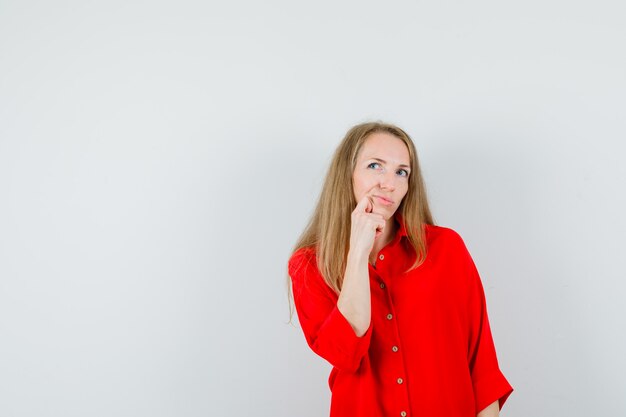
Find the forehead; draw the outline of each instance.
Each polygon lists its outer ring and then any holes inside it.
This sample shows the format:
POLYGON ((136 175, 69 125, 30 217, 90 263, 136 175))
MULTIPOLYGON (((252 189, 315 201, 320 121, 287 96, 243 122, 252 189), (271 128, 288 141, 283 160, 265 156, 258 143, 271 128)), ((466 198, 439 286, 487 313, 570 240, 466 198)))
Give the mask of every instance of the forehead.
POLYGON ((404 141, 389 133, 383 132, 377 132, 368 136, 360 149, 358 159, 361 160, 375 158, 382 159, 390 163, 410 165, 410 159, 408 149, 404 141))

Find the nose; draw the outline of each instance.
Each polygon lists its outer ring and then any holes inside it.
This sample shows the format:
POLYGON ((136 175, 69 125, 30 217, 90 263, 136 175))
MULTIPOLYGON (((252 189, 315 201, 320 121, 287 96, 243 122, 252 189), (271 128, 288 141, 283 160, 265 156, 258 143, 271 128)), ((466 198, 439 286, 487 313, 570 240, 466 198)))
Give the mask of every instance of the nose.
POLYGON ((394 191, 395 189, 395 177, 393 172, 390 173, 392 174, 386 173, 380 176, 380 180, 379 185, 381 189, 386 189, 390 191, 394 191))

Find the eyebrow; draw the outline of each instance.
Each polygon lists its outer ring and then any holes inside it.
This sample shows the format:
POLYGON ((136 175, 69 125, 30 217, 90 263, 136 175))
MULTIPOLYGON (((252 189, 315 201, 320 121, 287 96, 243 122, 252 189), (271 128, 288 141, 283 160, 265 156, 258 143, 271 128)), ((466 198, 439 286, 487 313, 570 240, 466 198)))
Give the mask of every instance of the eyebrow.
MULTIPOLYGON (((368 158, 371 160, 375 160, 377 161, 385 164, 387 162, 379 158, 368 158)), ((401 164, 397 166, 399 167, 406 168, 411 168, 407 165, 405 164, 401 164)))

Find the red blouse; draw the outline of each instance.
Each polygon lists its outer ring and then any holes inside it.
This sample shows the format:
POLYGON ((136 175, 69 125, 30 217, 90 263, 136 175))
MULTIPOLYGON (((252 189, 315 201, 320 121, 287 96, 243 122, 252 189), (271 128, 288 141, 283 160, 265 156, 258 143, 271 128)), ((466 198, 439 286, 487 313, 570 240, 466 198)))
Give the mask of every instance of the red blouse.
POLYGON ((407 274, 403 272, 414 261, 415 253, 409 244, 401 215, 397 211, 394 217, 399 225, 395 238, 379 252, 375 267, 369 264, 372 317, 370 326, 363 336, 357 337, 352 327, 336 306, 338 297, 324 282, 315 262, 314 248, 302 248, 293 254, 288 263, 297 314, 306 340, 311 349, 333 366, 328 381, 332 393, 329 417, 408 417, 417 416, 473 417, 497 399, 501 409, 513 389, 499 368, 489 323, 483 286, 476 267, 460 235, 452 229, 440 226, 426 225, 427 257, 424 264, 407 274))

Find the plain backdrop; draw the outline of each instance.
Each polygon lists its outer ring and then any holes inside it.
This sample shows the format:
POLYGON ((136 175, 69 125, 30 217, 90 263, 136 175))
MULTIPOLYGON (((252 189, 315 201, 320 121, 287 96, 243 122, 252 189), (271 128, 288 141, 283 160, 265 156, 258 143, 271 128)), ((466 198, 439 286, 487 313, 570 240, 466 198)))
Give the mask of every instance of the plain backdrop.
POLYGON ((329 414, 328 364, 309 349, 296 321, 290 325, 286 286, 288 256, 315 205, 333 151, 351 125, 377 119, 398 124, 412 136, 417 147, 436 223, 456 230, 464 238, 482 277, 500 367, 515 389, 500 415, 511 417, 626 415, 625 190, 626 91, 625 6, 619 1, 326 2, 260 1, 0 1, 0 417, 208 416, 319 417, 329 414))

